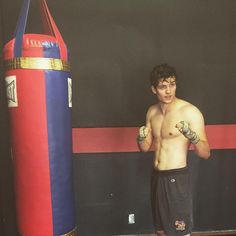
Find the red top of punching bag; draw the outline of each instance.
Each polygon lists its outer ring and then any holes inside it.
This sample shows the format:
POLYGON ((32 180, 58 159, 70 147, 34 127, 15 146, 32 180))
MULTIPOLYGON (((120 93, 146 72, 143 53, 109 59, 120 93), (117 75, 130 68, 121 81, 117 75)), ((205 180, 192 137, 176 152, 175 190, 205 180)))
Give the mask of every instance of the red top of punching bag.
MULTIPOLYGON (((58 41, 54 36, 37 34, 25 34, 23 35, 22 46, 22 52, 21 57, 44 57, 43 50, 48 48, 49 49, 52 47, 59 47, 60 51, 60 57, 64 56, 65 57, 60 59, 68 60, 67 59, 67 50, 63 51, 63 46, 61 49, 61 45, 58 41)), ((10 41, 4 46, 3 51, 4 60, 9 60, 15 58, 14 51, 15 39, 13 39, 10 41)))
POLYGON ((15 38, 10 41, 4 46, 3 51, 3 56, 4 60, 9 60, 14 58, 25 57, 44 57, 43 51, 57 46, 60 52, 59 58, 64 61, 68 61, 68 55, 67 48, 61 35, 50 13, 47 5, 45 0, 39 0, 41 16, 43 22, 44 30, 46 34, 25 34, 25 30, 29 8, 30 0, 26 0, 22 7, 20 17, 19 17, 15 34, 15 38))

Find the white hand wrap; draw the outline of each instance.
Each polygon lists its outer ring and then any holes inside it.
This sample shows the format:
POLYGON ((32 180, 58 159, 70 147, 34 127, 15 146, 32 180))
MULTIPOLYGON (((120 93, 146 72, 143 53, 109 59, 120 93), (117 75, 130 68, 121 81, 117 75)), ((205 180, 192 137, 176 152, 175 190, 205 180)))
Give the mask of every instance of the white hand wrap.
POLYGON ((185 137, 189 139, 191 143, 196 144, 198 143, 200 139, 197 133, 191 130, 189 127, 188 123, 184 121, 182 121, 179 123, 183 126, 180 128, 179 129, 180 131, 185 137))
POLYGON ((143 127, 140 127, 138 136, 137 137, 137 141, 140 142, 144 140, 144 138, 145 140, 148 134, 148 130, 146 126, 141 126, 143 127))

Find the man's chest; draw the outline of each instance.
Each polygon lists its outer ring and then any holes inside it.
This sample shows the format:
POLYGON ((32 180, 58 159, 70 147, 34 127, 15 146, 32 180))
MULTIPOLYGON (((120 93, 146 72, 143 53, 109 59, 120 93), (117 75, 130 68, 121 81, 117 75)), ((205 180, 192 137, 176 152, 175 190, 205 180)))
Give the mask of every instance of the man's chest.
POLYGON ((176 124, 180 122, 182 120, 184 120, 184 118, 182 114, 170 113, 172 114, 164 115, 166 116, 161 115, 157 115, 152 118, 151 120, 152 132, 154 137, 158 138, 167 139, 171 138, 175 138, 181 135, 181 134, 176 127, 176 124))

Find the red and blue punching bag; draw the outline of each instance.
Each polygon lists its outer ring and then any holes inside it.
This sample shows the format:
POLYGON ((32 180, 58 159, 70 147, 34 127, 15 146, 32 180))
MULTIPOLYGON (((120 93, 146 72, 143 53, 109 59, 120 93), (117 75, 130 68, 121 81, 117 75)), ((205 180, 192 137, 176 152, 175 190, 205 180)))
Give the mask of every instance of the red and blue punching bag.
POLYGON ((76 235, 75 207, 73 187, 72 152, 72 133, 71 120, 72 94, 72 83, 70 75, 70 68, 68 60, 68 54, 66 46, 61 36, 49 11, 45 0, 39 1, 41 8, 42 18, 49 34, 44 35, 36 34, 25 34, 25 30, 30 2, 30 0, 24 0, 23 5, 17 26, 14 39, 7 43, 3 50, 3 54, 6 70, 6 78, 8 103, 11 121, 12 151, 13 161, 18 225, 19 233, 24 236, 57 236, 62 235, 72 236, 76 235))

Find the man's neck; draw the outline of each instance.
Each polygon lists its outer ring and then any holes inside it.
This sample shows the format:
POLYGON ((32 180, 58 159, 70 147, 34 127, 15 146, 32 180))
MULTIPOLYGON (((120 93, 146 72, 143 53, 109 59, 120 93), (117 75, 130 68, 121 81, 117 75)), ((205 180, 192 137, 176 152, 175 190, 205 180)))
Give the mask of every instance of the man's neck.
POLYGON ((164 115, 169 112, 171 111, 175 104, 177 100, 176 96, 171 103, 167 103, 159 102, 158 105, 163 115, 164 115))

